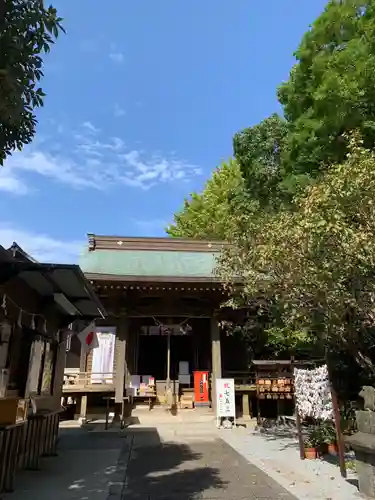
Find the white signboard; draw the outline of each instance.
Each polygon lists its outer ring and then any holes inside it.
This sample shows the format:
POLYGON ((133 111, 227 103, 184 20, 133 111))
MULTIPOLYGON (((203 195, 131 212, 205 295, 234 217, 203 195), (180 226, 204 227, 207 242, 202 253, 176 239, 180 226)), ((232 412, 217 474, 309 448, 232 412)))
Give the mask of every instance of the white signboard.
POLYGON ((222 418, 227 418, 231 417, 235 418, 236 414, 235 405, 235 388, 234 379, 216 379, 216 399, 217 417, 222 418))

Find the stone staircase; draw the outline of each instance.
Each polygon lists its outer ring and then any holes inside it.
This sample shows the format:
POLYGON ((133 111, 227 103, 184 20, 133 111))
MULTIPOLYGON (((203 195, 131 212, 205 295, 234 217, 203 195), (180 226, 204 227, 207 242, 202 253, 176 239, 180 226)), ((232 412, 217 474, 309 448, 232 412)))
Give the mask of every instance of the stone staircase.
POLYGON ((171 411, 161 406, 154 407, 151 411, 147 407, 138 406, 133 409, 131 416, 126 421, 127 425, 136 425, 149 426, 167 424, 178 424, 176 423, 185 424, 215 424, 215 416, 212 409, 194 408, 196 409, 179 409, 175 411, 171 411))

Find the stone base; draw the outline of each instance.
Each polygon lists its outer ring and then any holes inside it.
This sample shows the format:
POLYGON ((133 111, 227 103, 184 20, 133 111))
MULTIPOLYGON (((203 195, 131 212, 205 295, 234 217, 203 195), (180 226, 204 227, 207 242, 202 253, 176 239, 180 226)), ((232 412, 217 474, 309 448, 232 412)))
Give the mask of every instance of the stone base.
POLYGON ((370 498, 375 498, 375 436, 372 434, 368 434, 361 432, 357 432, 356 434, 346 439, 346 442, 354 449, 356 458, 356 465, 359 487, 359 491, 364 495, 370 498))
POLYGON ((358 478, 359 491, 364 495, 370 498, 375 498, 375 455, 372 455, 361 452, 356 452, 356 467, 358 478))
POLYGON ((358 431, 367 434, 374 434, 375 436, 375 412, 373 412, 365 410, 360 410, 362 411, 356 411, 356 422, 358 431))

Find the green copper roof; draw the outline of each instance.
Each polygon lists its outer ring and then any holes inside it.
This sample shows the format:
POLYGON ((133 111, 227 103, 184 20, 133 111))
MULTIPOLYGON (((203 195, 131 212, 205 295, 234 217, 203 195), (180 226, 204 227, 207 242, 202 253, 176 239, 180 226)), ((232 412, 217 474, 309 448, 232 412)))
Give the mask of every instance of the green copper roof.
POLYGON ((102 274, 111 275, 147 277, 207 278, 210 279, 214 278, 214 270, 216 262, 216 254, 212 252, 172 251, 148 250, 101 250, 87 251, 81 258, 79 264, 84 273, 91 274, 102 274))

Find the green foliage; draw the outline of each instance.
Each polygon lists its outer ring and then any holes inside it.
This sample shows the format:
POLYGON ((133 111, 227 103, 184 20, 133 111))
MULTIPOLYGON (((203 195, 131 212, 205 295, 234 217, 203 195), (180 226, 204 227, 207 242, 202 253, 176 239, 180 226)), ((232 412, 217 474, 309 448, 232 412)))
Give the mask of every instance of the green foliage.
POLYGON ((300 332, 284 325, 282 326, 273 326, 265 330, 267 337, 267 341, 266 345, 271 349, 273 353, 277 355, 285 353, 287 357, 292 353, 299 359, 311 354, 312 350, 315 349, 316 339, 310 332, 301 330, 300 332))
POLYGON ((51 45, 63 29, 61 25, 62 19, 57 16, 56 10, 52 6, 45 8, 42 0, 2 0, 0 4, 0 165, 2 165, 5 158, 16 149, 22 149, 23 145, 30 143, 35 133, 36 119, 34 113, 34 109, 42 106, 45 95, 39 83, 43 75, 42 69, 43 65, 41 54, 49 52, 51 45))
POLYGON ((233 141, 234 155, 239 164, 246 183, 246 188, 253 199, 258 201, 261 208, 276 208, 282 200, 281 186, 280 185, 282 178, 282 163, 285 147, 285 143, 287 135, 287 122, 275 114, 256 125, 235 134, 233 141))
POLYGON ((324 426, 325 425, 315 424, 309 431, 307 438, 305 438, 305 448, 315 448, 319 447, 323 444, 326 443, 326 430, 324 426))
POLYGON ((370 353, 374 344, 375 294, 375 248, 373 244, 375 221, 375 153, 363 148, 356 137, 350 141, 350 153, 344 163, 332 166, 324 177, 295 201, 296 210, 292 212, 282 211, 267 219, 249 236, 251 244, 244 246, 241 240, 224 251, 221 264, 221 276, 233 286, 240 276, 244 282, 243 295, 249 297, 260 294, 278 301, 284 324, 294 332, 305 331, 314 336, 322 343, 332 348, 344 348, 350 351, 362 366, 374 371, 370 353))
POLYGON ((238 227, 242 218, 246 218, 244 183, 238 163, 231 158, 228 162, 224 162, 214 171, 212 176, 207 182, 201 194, 193 193, 189 200, 185 200, 183 209, 174 216, 174 223, 169 226, 166 231, 170 236, 203 239, 228 239, 238 227))
POLYGON ((278 93, 279 100, 283 107, 289 130, 286 151, 285 169, 288 174, 293 177, 301 175, 315 177, 331 163, 343 162, 347 149, 347 143, 342 134, 356 129, 360 131, 367 147, 374 146, 375 110, 375 88, 373 82, 373 76, 375 69, 375 47, 373 41, 375 37, 375 0, 331 0, 322 14, 313 24, 310 30, 305 34, 295 55, 298 62, 291 71, 289 80, 280 87, 278 93))

